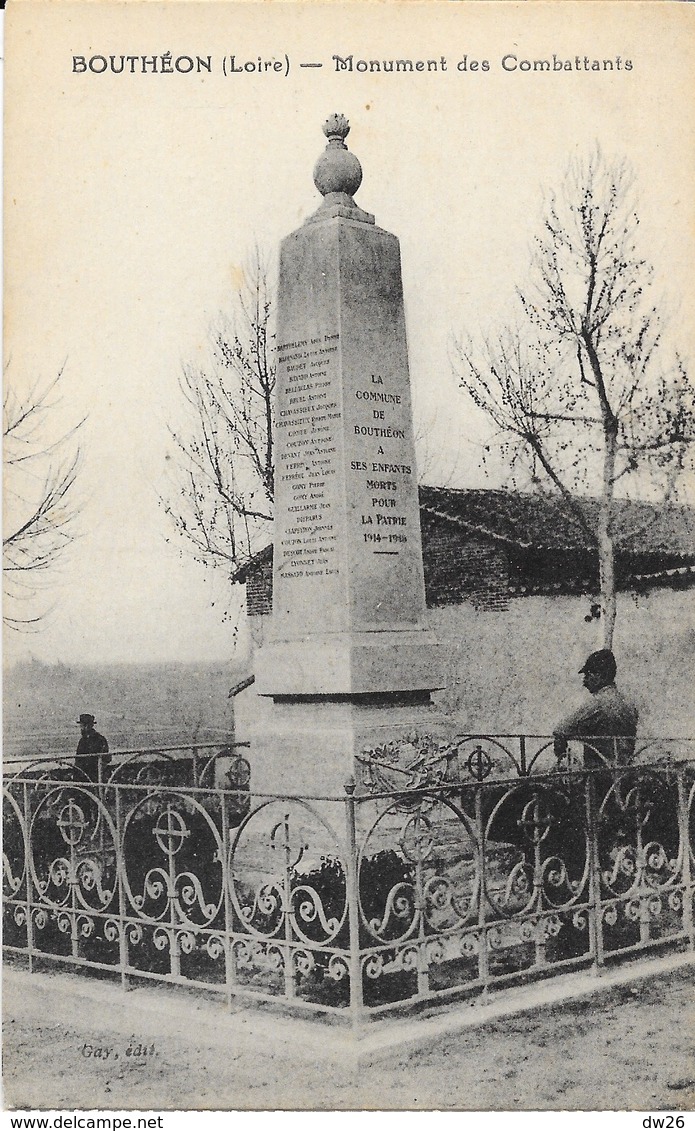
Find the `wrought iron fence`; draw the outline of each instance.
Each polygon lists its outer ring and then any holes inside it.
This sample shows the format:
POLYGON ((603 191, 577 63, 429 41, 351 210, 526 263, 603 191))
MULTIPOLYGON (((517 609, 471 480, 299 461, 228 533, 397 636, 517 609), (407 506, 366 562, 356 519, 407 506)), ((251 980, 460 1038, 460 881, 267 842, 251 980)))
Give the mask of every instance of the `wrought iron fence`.
POLYGON ((584 769, 565 763, 548 772, 542 762, 552 740, 522 736, 459 736, 455 761, 439 744, 412 736, 408 756, 400 749, 366 753, 358 777, 338 799, 249 795, 248 783, 231 788, 218 777, 217 788, 153 779, 151 752, 112 764, 106 780, 95 783, 44 762, 17 768, 5 778, 4 940, 7 951, 26 956, 31 966, 43 959, 119 975, 126 987, 134 978, 148 978, 356 1018, 583 966, 599 969, 609 961, 664 946, 693 946, 695 768, 682 741, 661 742, 661 755, 671 748, 669 763, 584 769), (495 749, 514 762, 515 773, 496 777, 495 749), (383 789, 390 773, 403 784, 383 789))
POLYGON ((232 742, 222 743, 218 741, 188 745, 163 745, 156 747, 117 748, 106 755, 69 755, 61 752, 45 753, 33 758, 22 755, 3 759, 3 775, 5 779, 28 772, 32 777, 57 777, 63 780, 68 776, 73 780, 92 784, 155 783, 198 787, 220 784, 233 789, 248 790, 250 778, 250 766, 243 753, 249 746, 249 742, 232 742), (93 783, 90 767, 93 762, 97 763, 98 782, 93 783))

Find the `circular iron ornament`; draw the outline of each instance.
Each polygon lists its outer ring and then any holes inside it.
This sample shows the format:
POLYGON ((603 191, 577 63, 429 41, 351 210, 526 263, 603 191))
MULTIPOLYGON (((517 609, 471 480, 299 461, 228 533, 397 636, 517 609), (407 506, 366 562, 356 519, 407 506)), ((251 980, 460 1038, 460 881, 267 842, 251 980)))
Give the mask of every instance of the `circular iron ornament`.
POLYGON ((161 813, 156 822, 153 832, 158 845, 164 854, 172 858, 179 853, 186 839, 190 836, 190 832, 180 812, 169 803, 165 812, 161 813))
POLYGON ((296 972, 306 978, 314 969, 316 964, 312 952, 304 950, 298 950, 293 953, 293 966, 296 972))
MULTIPOLYGON (((461 754, 471 741, 477 743, 463 764, 475 780, 482 781, 497 767, 502 778, 526 776, 529 767, 524 773, 519 759, 506 744, 491 735, 458 735, 450 746, 461 754)), ((532 762, 537 759, 539 752, 534 755, 532 762)))
POLYGON ((116 920, 110 919, 104 923, 104 937, 106 941, 112 943, 120 941, 122 937, 122 932, 120 924, 116 920))
MULTIPOLYGON (((465 813, 448 798, 428 793, 419 796, 421 808, 408 814, 399 834, 395 825, 404 819, 397 799, 380 812, 361 837, 358 854, 358 895, 361 923, 371 938, 381 943, 397 944, 411 938, 422 922, 431 930, 452 930, 470 923, 477 914, 480 893, 479 850, 474 826, 465 813), (371 874, 384 851, 391 854, 391 878, 376 887, 371 874), (458 845, 452 857, 452 844, 458 845)), ((366 815, 369 802, 360 807, 362 815, 366 815)), ((388 873, 379 868, 377 874, 387 877, 388 873)))
POLYGON ((478 955, 480 950, 480 939, 477 933, 470 933, 462 936, 459 945, 461 956, 465 958, 472 958, 478 955))
POLYGON ((349 969, 347 961, 341 955, 333 954, 329 960, 326 970, 327 975, 337 982, 338 982, 349 976, 349 969))
POLYGON ((422 864, 431 854, 434 846, 434 840, 431 823, 423 813, 414 813, 406 822, 398 842, 408 860, 414 863, 422 864))
POLYGON ((123 885, 127 904, 142 922, 155 925, 167 920, 170 927, 195 929, 212 925, 220 911, 224 897, 222 873, 223 848, 221 834, 207 810, 199 801, 189 795, 173 794, 165 788, 142 796, 126 816, 121 840, 123 885), (194 844, 192 829, 196 829, 199 837, 206 836, 208 843, 202 852, 194 857, 197 872, 175 867, 174 862, 186 842, 194 844), (139 820, 155 819, 145 829, 165 858, 165 864, 150 850, 146 857, 142 857, 142 845, 137 843, 139 820), (137 878, 137 867, 146 871, 137 878), (131 837, 138 850, 131 848, 131 837), (133 889, 135 878, 139 891, 133 889))
POLYGON ((562 928, 563 922, 560 916, 553 914, 544 918, 543 925, 544 937, 547 939, 558 936, 562 928))
POLYGON ((622 897, 636 895, 646 888, 652 891, 664 891, 674 883, 680 869, 683 850, 678 833, 678 800, 676 784, 671 774, 662 776, 643 767, 632 767, 612 776, 599 805, 598 840, 602 886, 608 895, 622 897))
POLYGON ((294 829, 290 827, 290 813, 288 810, 271 830, 269 840, 270 848, 285 859, 290 868, 296 868, 309 848, 304 829, 302 829, 298 836, 294 836, 294 829))
MULTIPOLYGON (((566 818, 577 815, 572 806, 572 795, 561 780, 542 787, 537 779, 523 779, 517 784, 504 786, 485 824, 486 861, 485 880, 485 898, 495 914, 505 919, 550 908, 555 911, 569 908, 577 902, 588 881, 589 869, 589 851, 588 834, 583 817, 576 819, 575 837, 568 840, 566 818)), ((583 801, 583 793, 575 801, 583 801)))
POLYGON ((535 793, 523 808, 521 817, 517 822, 526 840, 536 846, 540 844, 547 838, 552 822, 552 816, 543 805, 539 794, 535 793))
POLYGON ((71 846, 76 846, 83 840, 85 831, 88 825, 85 815, 82 809, 71 797, 67 804, 62 808, 57 820, 57 825, 64 841, 71 846))
POLYGON ((74 897, 80 909, 89 912, 102 912, 108 910, 116 895, 116 851, 117 833, 108 811, 96 794, 74 783, 49 786, 32 815, 29 835, 30 853, 29 860, 31 880, 42 904, 55 910, 62 908, 74 897), (83 796, 85 800, 83 808, 76 798, 83 796), (61 841, 68 846, 68 851, 62 850, 61 841), (98 841, 95 835, 98 830, 101 834, 98 841), (68 789, 67 801, 62 801, 68 789), (91 829, 91 837, 84 836, 91 829))
POLYGON ((196 932, 189 930, 178 931, 176 939, 182 953, 186 954, 190 954, 196 949, 196 932))
POLYGON ((384 963, 384 957, 380 954, 369 954, 363 958, 362 963, 363 973, 370 979, 375 980, 380 977, 383 971, 384 963))
POLYGON ((171 946, 172 936, 170 932, 164 928, 158 926, 153 933, 153 942, 155 947, 160 951, 169 950, 171 946))
POLYGON ((483 781, 488 777, 493 768, 493 761, 487 752, 478 744, 471 752, 466 761, 466 767, 469 773, 478 781, 483 781))
POLYGON ((521 941, 526 943, 536 941, 538 937, 538 922, 534 919, 523 921, 520 930, 521 941))
POLYGON ((142 927, 138 924, 133 924, 127 925, 127 936, 129 943, 133 946, 137 946, 143 941, 144 935, 142 927))
POLYGON ((496 927, 491 927, 486 932, 486 943, 490 951, 495 951, 500 949, 503 944, 503 937, 500 928, 496 927))
POLYGON ((335 907, 327 914, 322 896, 312 884, 312 877, 330 860, 337 875, 347 876, 340 842, 330 825, 312 805, 298 798, 272 798, 264 801, 249 813, 239 826, 229 849, 229 892, 233 908, 241 923, 241 928, 252 939, 269 940, 278 937, 287 923, 291 927, 293 939, 311 948, 327 945, 336 938, 346 921, 348 910, 346 890, 337 892, 335 907), (315 938, 304 929, 313 923, 315 938))
POLYGON ((683 906, 683 896, 681 892, 677 891, 672 891, 669 895, 668 900, 668 904, 671 909, 675 911, 681 911, 683 906))
POLYGON ((63 911, 57 917, 57 921, 58 929, 63 933, 70 933, 72 926, 72 918, 69 912, 63 911))
POLYGON ((572 925, 576 930, 584 932, 588 929, 588 922, 587 913, 585 909, 574 911, 572 918, 572 925))

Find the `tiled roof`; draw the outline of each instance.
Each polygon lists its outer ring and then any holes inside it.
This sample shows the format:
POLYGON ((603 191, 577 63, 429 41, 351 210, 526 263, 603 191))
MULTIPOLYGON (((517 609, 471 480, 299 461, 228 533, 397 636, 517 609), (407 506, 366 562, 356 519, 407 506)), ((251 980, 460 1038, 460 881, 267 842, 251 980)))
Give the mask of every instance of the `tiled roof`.
MULTIPOLYGON (((598 500, 578 497, 575 501, 584 516, 584 525, 559 496, 501 490, 473 489, 458 489, 420 486, 421 512, 447 520, 472 532, 524 549, 587 550, 595 547, 589 532, 597 528, 598 500)), ((686 507, 665 508, 629 500, 615 500, 615 528, 618 549, 640 554, 666 554, 695 559, 695 509, 686 507)))
POLYGON ((254 554, 250 559, 238 568, 231 578, 232 583, 246 583, 250 573, 254 572, 264 565, 272 569, 273 555, 273 548, 272 543, 270 543, 254 554))

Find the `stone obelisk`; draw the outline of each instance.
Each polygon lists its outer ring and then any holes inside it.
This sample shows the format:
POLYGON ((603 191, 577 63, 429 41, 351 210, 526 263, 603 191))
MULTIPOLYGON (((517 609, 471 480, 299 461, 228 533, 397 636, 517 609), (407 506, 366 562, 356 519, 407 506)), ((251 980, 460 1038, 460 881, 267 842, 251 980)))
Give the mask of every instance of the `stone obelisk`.
POLYGON ((431 691, 443 685, 436 646, 425 628, 425 596, 399 241, 353 201, 362 179, 361 164, 345 143, 350 127, 343 115, 333 114, 323 127, 329 143, 314 168, 314 183, 324 199, 317 211, 281 244, 277 310, 277 374, 273 609, 271 637, 256 657, 256 690, 274 701, 274 709, 254 741, 256 786, 297 790, 338 790, 352 771, 354 754, 363 742, 388 741, 396 728, 422 725, 431 691))

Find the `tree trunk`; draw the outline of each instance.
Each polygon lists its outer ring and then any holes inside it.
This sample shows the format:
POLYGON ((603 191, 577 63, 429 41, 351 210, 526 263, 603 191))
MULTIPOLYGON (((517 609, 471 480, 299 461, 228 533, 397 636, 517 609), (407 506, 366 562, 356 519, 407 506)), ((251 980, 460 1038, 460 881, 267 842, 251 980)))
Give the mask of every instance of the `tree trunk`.
POLYGON ((599 564, 600 594, 602 629, 602 646, 607 649, 612 649, 613 637, 617 610, 616 599, 615 556, 612 525, 612 508, 617 438, 617 423, 612 416, 604 420, 604 459, 602 493, 599 505, 598 527, 597 531, 599 564))
POLYGON ((598 538, 600 594, 602 629, 602 648, 612 649, 613 636, 616 617, 616 600, 615 565, 613 539, 610 530, 610 500, 601 500, 599 521, 598 538))
MULTIPOLYGON (((586 351, 594 380, 601 413, 603 437, 603 472, 597 531, 603 647, 611 650, 616 616, 615 559, 612 524, 616 458, 619 428, 619 424, 610 404, 606 383, 594 338, 590 329, 585 327, 582 333, 582 343, 586 351)), ((592 264, 592 290, 596 267, 595 260, 592 264)), ((587 304, 587 311, 591 306, 591 299, 587 304)))

